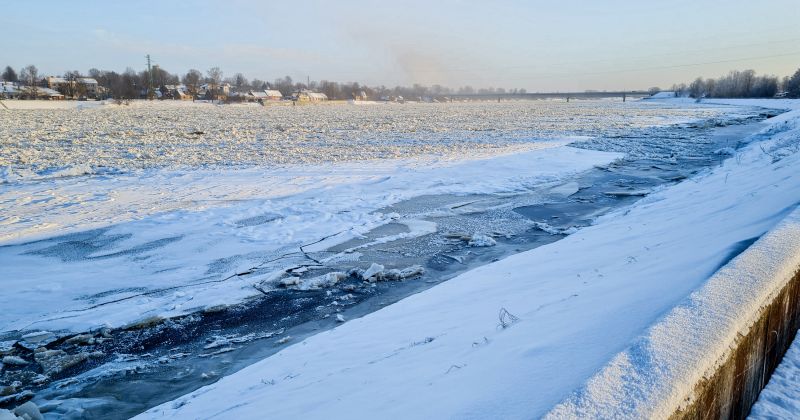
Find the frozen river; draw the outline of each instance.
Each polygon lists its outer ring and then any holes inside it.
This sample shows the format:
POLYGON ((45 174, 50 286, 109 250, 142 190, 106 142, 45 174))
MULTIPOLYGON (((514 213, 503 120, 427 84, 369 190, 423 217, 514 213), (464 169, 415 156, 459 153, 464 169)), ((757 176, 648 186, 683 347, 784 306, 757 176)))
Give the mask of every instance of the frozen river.
POLYGON ((2 114, 0 166, 0 264, 7 268, 0 284, 10 298, 0 321, 0 351, 23 358, 24 365, 3 367, 2 384, 18 382, 19 393, 32 392, 59 415, 130 415, 203 385, 273 353, 284 344, 368 312, 487 262, 558 240, 608 212, 720 162, 766 113, 756 108, 613 101, 535 102, 377 105, 371 106, 246 107, 181 104, 139 104, 129 107, 106 106, 79 110, 17 110, 2 114), (50 353, 44 358, 33 350, 43 347, 50 353))
POLYGON ((0 166, 7 181, 25 177, 43 177, 69 173, 66 169, 75 168, 76 172, 113 171, 155 167, 176 169, 185 168, 327 163, 358 160, 410 158, 434 154, 461 157, 513 147, 527 147, 533 142, 582 136, 614 136, 637 129, 721 116, 724 110, 716 107, 690 107, 640 102, 594 101, 520 101, 497 103, 398 104, 307 106, 216 106, 203 103, 135 103, 128 107, 111 105, 82 109, 15 110, 4 113, 0 131, 0 166))

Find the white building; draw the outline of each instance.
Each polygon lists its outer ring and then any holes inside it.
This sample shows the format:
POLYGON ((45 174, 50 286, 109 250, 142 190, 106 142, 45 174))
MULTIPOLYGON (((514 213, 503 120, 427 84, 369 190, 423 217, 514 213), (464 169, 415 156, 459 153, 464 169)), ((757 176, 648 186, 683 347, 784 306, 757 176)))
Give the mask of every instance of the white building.
POLYGON ((21 94, 19 87, 15 83, 11 82, 0 82, 0 99, 6 98, 11 99, 19 97, 21 94))
POLYGON ((283 99, 283 95, 280 91, 272 89, 269 89, 264 91, 267 96, 267 99, 270 100, 276 101, 277 100, 281 100, 283 99))
POLYGON ((325 101, 329 98, 323 93, 315 92, 307 90, 302 90, 294 92, 293 96, 297 101, 304 102, 314 102, 325 101))

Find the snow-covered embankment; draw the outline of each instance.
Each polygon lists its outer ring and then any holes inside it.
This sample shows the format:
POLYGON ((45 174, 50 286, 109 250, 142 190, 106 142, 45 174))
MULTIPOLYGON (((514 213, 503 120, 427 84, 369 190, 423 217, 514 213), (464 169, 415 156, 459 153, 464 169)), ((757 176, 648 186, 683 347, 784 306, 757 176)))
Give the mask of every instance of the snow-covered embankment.
POLYGON ((142 418, 240 416, 338 418, 381 413, 384 417, 526 418, 548 414, 555 417, 575 415, 629 417, 668 415, 681 404, 699 378, 715 365, 739 330, 746 327, 763 303, 794 273, 800 249, 800 218, 794 212, 800 193, 796 169, 800 163, 800 114, 796 111, 774 119, 751 143, 717 168, 644 198, 630 209, 604 216, 594 225, 559 241, 472 271, 381 310, 300 342, 265 360, 177 400, 151 409, 142 418), (730 260, 755 241, 754 248, 730 260), (729 270, 749 274, 742 279, 729 270))
MULTIPOLYGON (((672 416, 689 417, 705 416, 741 418, 746 415, 794 338, 800 323, 800 210, 795 209, 771 230, 718 271, 701 287, 669 312, 589 380, 583 388, 554 408, 548 415, 553 418, 610 416, 664 418, 672 416)), ((767 139, 734 158, 741 164, 748 157, 770 163, 759 176, 772 183, 769 188, 780 189, 781 184, 795 179, 795 175, 778 173, 797 165, 797 154, 800 149, 800 111, 792 111, 774 120, 758 137, 767 139)), ((786 197, 795 201, 799 198, 792 189, 786 189, 786 197)), ((752 199, 758 203, 757 194, 750 192, 752 199)))

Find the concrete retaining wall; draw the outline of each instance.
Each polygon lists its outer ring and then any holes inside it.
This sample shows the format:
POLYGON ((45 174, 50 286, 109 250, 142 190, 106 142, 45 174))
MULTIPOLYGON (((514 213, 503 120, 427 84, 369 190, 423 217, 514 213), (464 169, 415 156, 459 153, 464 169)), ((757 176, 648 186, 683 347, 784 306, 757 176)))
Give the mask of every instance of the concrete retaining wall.
POLYGON ((800 324, 800 271, 798 271, 769 305, 763 307, 757 321, 751 327, 747 334, 738 336, 735 343, 731 343, 732 351, 712 376, 705 378, 696 384, 690 405, 675 412, 671 418, 676 419, 743 419, 747 417, 751 407, 757 400, 760 392, 767 383, 794 339, 800 324))

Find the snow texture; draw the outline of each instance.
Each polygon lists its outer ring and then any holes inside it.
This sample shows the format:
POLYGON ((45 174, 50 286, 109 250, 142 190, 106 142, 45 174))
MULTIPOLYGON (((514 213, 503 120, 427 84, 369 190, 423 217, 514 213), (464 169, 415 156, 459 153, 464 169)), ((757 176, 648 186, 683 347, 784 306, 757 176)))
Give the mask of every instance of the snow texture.
POLYGON ((800 418, 800 336, 797 336, 785 355, 781 363, 772 375, 767 385, 762 391, 757 402, 752 406, 749 419, 785 419, 800 418))
POLYGON ((483 266, 382 309, 309 338, 200 390, 145 412, 139 418, 196 417, 342 418, 359 417, 483 418, 580 417, 605 418, 665 417, 682 402, 691 386, 724 355, 732 338, 748 326, 759 309, 793 273, 800 261, 800 213, 796 212, 800 191, 796 168, 800 165, 798 111, 774 120, 743 149, 714 169, 703 172, 682 183, 653 193, 628 208, 603 216, 595 224, 554 243, 483 266))
MULTIPOLYGON (((257 276, 241 277, 235 275, 288 253, 298 253, 302 244, 306 252, 320 251, 360 236, 378 226, 392 222, 404 224, 410 231, 391 237, 378 238, 377 243, 435 233, 436 223, 401 219, 377 211, 403 200, 426 194, 508 193, 527 191, 541 184, 553 182, 619 158, 620 154, 563 147, 564 142, 534 142, 523 147, 499 148, 486 155, 460 156, 425 156, 412 159, 297 165, 268 168, 223 168, 186 170, 155 168, 95 176, 65 177, 0 184, 0 246, 0 264, 4 270, 2 284, 6 300, 0 318, 0 331, 50 329, 80 332, 99 327, 119 327, 147 319, 180 315, 216 305, 236 303, 261 293, 252 284, 279 287, 272 272, 257 276)), ((284 266, 275 266, 275 272, 283 272, 284 266)))

